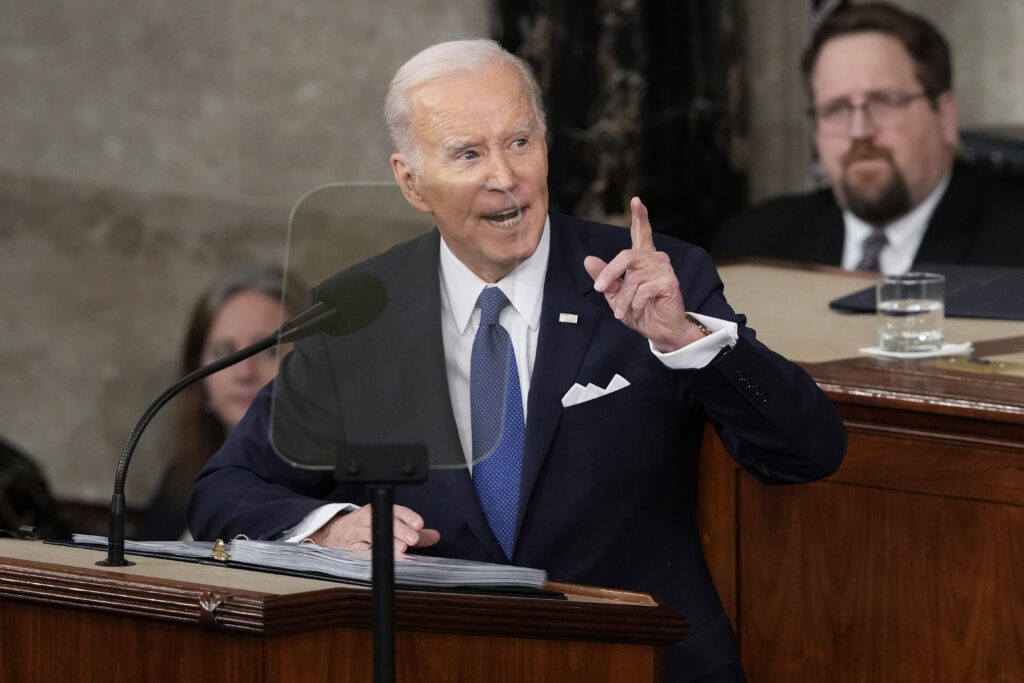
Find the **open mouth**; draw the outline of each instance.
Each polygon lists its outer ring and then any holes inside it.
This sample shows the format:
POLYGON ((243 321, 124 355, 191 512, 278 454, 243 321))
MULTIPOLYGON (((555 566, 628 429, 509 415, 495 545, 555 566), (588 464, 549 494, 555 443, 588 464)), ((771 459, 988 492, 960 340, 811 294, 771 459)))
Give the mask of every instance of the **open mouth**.
POLYGON ((490 222, 495 224, 500 227, 507 227, 516 223, 522 215, 523 210, 519 208, 509 210, 484 216, 484 218, 490 222))

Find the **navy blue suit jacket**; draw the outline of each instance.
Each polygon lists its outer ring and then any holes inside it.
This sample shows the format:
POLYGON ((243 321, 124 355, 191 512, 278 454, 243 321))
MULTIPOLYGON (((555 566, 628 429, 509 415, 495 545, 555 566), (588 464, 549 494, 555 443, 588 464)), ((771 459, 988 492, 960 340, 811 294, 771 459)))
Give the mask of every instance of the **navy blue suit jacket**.
MULTIPOLYGON (((582 265, 587 254, 608 260, 630 245, 629 230, 554 215, 536 359, 529 390, 526 441, 514 564, 546 569, 550 579, 648 592, 687 615, 694 634, 669 654, 670 680, 687 680, 716 670, 737 659, 736 643, 704 561, 696 519, 697 457, 706 421, 714 424, 731 454, 749 472, 769 483, 803 482, 828 475, 837 468, 845 451, 845 430, 832 404, 803 370, 763 346, 724 300, 722 283, 704 250, 656 235, 656 246, 671 255, 687 309, 740 323, 740 341, 705 369, 670 371, 650 353, 648 341, 616 320, 582 265), (631 382, 626 389, 565 409, 559 400, 574 383, 606 385, 616 373, 631 382), (560 312, 578 314, 578 324, 558 321, 560 312)), ((362 487, 336 485, 330 473, 298 470, 283 463, 268 445, 267 430, 273 424, 275 446, 294 455, 329 458, 340 438, 355 443, 426 443, 441 469, 432 470, 425 484, 398 487, 395 502, 415 509, 442 538, 428 553, 491 562, 507 562, 482 513, 465 464, 449 398, 441 333, 438 270, 439 235, 436 230, 356 266, 378 274, 388 285, 389 303, 381 317, 364 330, 342 338, 314 337, 299 343, 281 367, 272 419, 270 389, 263 391, 249 413, 197 480, 189 505, 190 527, 196 538, 275 537, 327 500, 367 502, 362 487)))

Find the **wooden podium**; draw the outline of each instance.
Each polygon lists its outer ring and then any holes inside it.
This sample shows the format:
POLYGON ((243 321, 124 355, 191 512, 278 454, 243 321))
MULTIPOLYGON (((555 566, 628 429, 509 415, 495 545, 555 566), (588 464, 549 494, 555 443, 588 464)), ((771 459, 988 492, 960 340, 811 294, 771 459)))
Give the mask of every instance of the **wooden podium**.
MULTIPOLYGON (((94 566, 106 553, 39 542, 0 539, 0 683, 209 681, 259 683, 367 683, 372 680, 371 591, 367 587, 206 565, 131 556, 136 566, 112 568, 94 566)), ((478 681, 532 683, 540 681, 631 683, 662 680, 665 646, 686 636, 688 624, 682 616, 643 594, 550 583, 567 600, 399 589, 396 593, 396 680, 411 683, 478 681)))
POLYGON ((801 486, 767 487, 740 470, 710 431, 701 460, 702 531, 711 571, 738 633, 743 660, 750 682, 977 681, 1024 681, 1024 322, 946 319, 947 340, 974 342, 973 359, 885 359, 857 354, 875 341, 875 316, 839 314, 828 310, 827 301, 870 284, 855 276, 747 264, 721 268, 727 296, 769 346, 803 365, 836 404, 846 423, 850 444, 841 470, 825 481, 801 486))

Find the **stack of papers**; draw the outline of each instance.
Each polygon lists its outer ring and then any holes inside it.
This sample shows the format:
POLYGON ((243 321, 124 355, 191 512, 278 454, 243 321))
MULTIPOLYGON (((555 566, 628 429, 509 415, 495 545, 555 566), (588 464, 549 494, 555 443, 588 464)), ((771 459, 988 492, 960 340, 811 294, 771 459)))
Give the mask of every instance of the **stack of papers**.
MULTIPOLYGON (((372 559, 370 551, 352 551, 310 544, 240 539, 221 544, 227 556, 226 564, 238 564, 285 571, 318 574, 355 581, 370 582, 372 578, 372 559)), ((542 589, 548 578, 543 570, 515 566, 401 553, 394 558, 395 584, 444 588, 463 587, 508 587, 542 589)), ((197 561, 213 560, 215 543, 194 541, 137 541, 125 540, 125 553, 197 561)), ((73 534, 74 544, 106 548, 107 537, 81 534, 73 534)))

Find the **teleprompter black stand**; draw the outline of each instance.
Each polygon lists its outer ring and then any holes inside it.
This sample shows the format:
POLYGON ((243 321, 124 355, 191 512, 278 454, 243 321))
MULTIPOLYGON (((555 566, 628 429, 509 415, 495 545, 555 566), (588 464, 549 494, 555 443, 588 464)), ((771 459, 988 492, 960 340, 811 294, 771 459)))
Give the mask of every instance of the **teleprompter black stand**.
POLYGON ((395 683, 394 566, 393 531, 393 508, 395 484, 419 483, 425 480, 428 472, 428 448, 423 445, 365 445, 345 444, 336 459, 334 475, 337 482, 366 484, 370 495, 372 518, 371 536, 373 620, 373 659, 374 683, 395 683))

